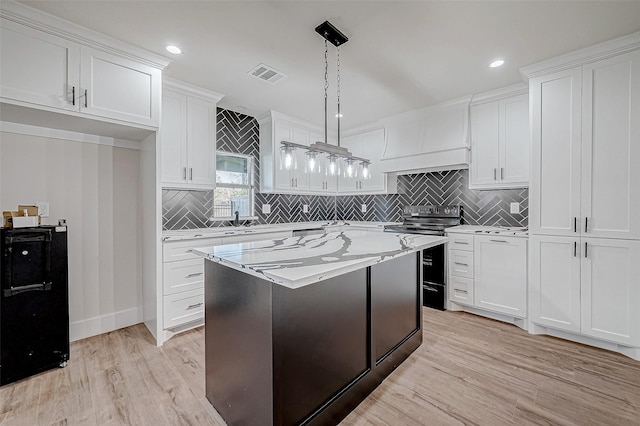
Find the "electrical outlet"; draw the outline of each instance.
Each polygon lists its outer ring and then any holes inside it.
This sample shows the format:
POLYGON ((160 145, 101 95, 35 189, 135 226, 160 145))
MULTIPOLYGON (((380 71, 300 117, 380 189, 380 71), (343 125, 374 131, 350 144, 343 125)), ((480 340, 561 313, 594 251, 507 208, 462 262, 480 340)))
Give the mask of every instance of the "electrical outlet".
POLYGON ((363 203, 361 206, 361 211, 362 213, 366 213, 367 209, 367 205, 363 203))
POLYGON ((49 217, 49 204, 50 203, 46 202, 39 201, 35 203, 38 208, 38 215, 41 217, 49 217))
POLYGON ((520 213, 520 203, 518 202, 514 202, 510 203, 510 213, 512 214, 516 214, 520 213))
POLYGON ((265 214, 270 214, 271 212, 271 208, 270 204, 262 204, 262 213, 265 214))
POLYGON ((309 206, 306 204, 304 204, 303 207, 303 213, 309 213, 309 206))

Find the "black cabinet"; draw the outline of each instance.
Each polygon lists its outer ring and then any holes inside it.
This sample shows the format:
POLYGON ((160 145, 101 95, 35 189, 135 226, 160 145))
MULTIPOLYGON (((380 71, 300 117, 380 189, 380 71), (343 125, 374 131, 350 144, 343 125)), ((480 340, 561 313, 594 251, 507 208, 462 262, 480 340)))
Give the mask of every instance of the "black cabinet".
POLYGON ((12 229, 4 228, 0 229, 0 385, 10 383, 48 369, 65 365, 69 358, 68 280, 67 253, 67 227, 41 226, 39 227, 12 229))

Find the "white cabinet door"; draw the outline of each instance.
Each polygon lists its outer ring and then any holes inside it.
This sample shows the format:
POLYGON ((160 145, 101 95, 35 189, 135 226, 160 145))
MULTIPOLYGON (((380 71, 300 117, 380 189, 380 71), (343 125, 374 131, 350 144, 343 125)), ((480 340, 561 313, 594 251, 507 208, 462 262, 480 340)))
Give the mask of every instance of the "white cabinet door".
POLYGON ((474 257, 475 279, 474 302, 476 307, 517 317, 527 318, 527 240, 523 238, 510 238, 494 236, 475 236, 474 249, 474 257))
POLYGON ((188 182, 195 186, 201 186, 207 188, 211 188, 215 187, 215 159, 216 137, 215 133, 216 123, 216 105, 210 102, 189 97, 187 99, 187 130, 188 152, 188 182))
POLYGON ((629 345, 640 346, 640 241, 631 241, 595 238, 582 238, 582 294, 582 333, 591 336, 629 345))
POLYGON ((530 297, 530 312, 531 318, 534 323, 571 332, 580 332, 581 284, 580 280, 581 256, 580 246, 578 238, 548 236, 530 236, 530 243, 530 297))
POLYGON ((67 110, 79 111, 79 101, 80 45, 64 39, 7 20, 1 19, 0 48, 3 57, 0 63, 0 97, 17 101, 67 110))
POLYGON ((640 239, 640 155, 640 52, 633 52, 583 66, 582 184, 581 213, 583 220, 581 226, 583 235, 611 238, 640 239))
POLYGON ((451 275, 460 276, 458 277, 473 279, 474 277, 474 253, 470 251, 449 250, 449 255, 448 270, 451 275))
POLYGON ((163 94, 162 117, 160 128, 161 158, 162 164, 162 184, 182 184, 186 183, 188 174, 187 165, 187 132, 186 128, 187 100, 186 96, 166 89, 163 94))
POLYGON ((495 101, 487 103, 472 106, 470 111, 471 117, 471 155, 472 159, 470 167, 470 186, 495 184, 499 178, 498 170, 499 166, 499 102, 495 101))
POLYGON ((88 114, 157 127, 159 120, 161 84, 161 71, 153 67, 118 56, 88 47, 82 46, 81 51, 80 79, 81 83, 80 100, 80 110, 88 114))
POLYGON ((357 176, 351 178, 344 176, 344 170, 338 178, 338 189, 340 193, 382 193, 386 191, 386 175, 380 171, 380 159, 385 148, 385 129, 377 129, 349 136, 342 139, 341 145, 349 150, 354 156, 371 160, 370 169, 371 177, 366 180, 362 174, 362 169, 358 160, 355 164, 357 171, 357 176))
POLYGON ((278 121, 273 121, 273 137, 275 161, 274 176, 274 188, 277 190, 283 190, 290 191, 292 188, 291 172, 283 163, 283 157, 281 153, 282 146, 280 141, 290 141, 290 126, 284 122, 278 121))
POLYGON ((499 177, 502 185, 515 185, 529 186, 529 148, 530 144, 529 137, 529 109, 528 105, 529 99, 528 94, 524 94, 500 100, 499 105, 500 122, 499 145, 500 158, 499 162, 500 170, 499 177))
POLYGON ((531 232, 537 235, 577 235, 580 221, 581 103, 581 68, 575 68, 541 77, 531 78, 530 83, 532 130, 532 183, 530 191, 531 203, 529 220, 531 232))

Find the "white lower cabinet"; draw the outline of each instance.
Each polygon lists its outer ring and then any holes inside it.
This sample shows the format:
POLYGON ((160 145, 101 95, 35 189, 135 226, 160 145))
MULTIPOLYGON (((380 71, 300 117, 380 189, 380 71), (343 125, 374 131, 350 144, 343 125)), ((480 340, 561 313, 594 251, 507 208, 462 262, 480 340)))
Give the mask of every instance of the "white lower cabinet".
POLYGON ((456 305, 462 305, 463 309, 482 315, 494 317, 493 312, 510 318, 499 316, 495 319, 507 320, 520 326, 522 319, 527 317, 527 239, 519 237, 478 235, 450 233, 448 257, 448 289, 450 308, 456 309, 456 305))
POLYGON ((169 329, 189 323, 202 320, 204 317, 204 292, 202 288, 200 289, 192 290, 164 296, 164 325, 165 329, 169 329))
POLYGON ((201 325, 204 319, 204 259, 191 253, 192 249, 221 245, 272 239, 290 237, 293 233, 289 231, 274 231, 272 232, 259 232, 241 235, 233 235, 215 238, 204 238, 174 241, 167 241, 163 243, 162 315, 162 329, 165 330, 167 336, 163 341, 175 333, 201 325))
POLYGON ((531 285, 531 317, 533 323, 548 327, 631 346, 640 346, 640 247, 640 241, 596 238, 578 238, 551 236, 532 236, 531 241, 532 248, 531 259, 532 264, 531 285))
POLYGON ((191 249, 214 246, 222 243, 223 238, 205 238, 192 240, 172 241, 163 243, 163 330, 169 330, 180 327, 187 329, 192 322, 194 326, 200 325, 204 318, 204 259, 191 253, 191 249))
POLYGON ((523 238, 508 238, 488 236, 475 236, 474 247, 475 282, 474 303, 476 307, 510 315, 516 317, 527 318, 527 240, 523 238))

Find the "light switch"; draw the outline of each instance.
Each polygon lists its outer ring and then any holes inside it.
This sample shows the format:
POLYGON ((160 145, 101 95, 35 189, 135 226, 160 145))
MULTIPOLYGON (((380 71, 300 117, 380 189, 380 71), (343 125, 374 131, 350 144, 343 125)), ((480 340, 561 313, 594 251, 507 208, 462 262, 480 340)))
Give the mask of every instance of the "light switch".
POLYGON ((262 204, 262 213, 265 214, 270 214, 271 212, 271 208, 270 204, 262 204))
POLYGON ((510 202, 510 213, 515 214, 516 214, 520 213, 520 203, 516 202, 512 202, 511 204, 510 202))
POLYGON ((362 213, 366 213, 367 209, 367 205, 363 203, 361 206, 361 211, 362 213))
POLYGON ((303 207, 303 213, 308 213, 309 211, 309 206, 306 204, 304 204, 303 207))

